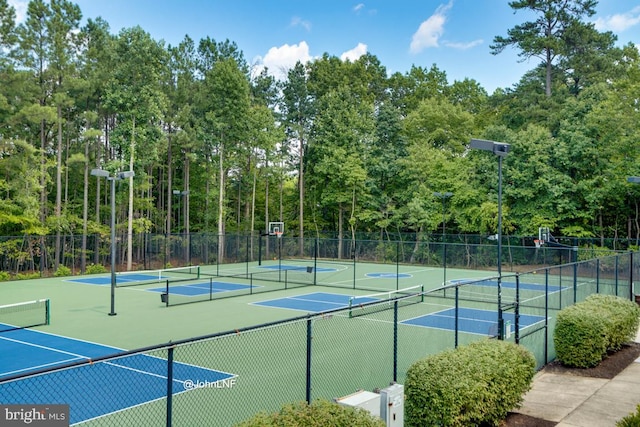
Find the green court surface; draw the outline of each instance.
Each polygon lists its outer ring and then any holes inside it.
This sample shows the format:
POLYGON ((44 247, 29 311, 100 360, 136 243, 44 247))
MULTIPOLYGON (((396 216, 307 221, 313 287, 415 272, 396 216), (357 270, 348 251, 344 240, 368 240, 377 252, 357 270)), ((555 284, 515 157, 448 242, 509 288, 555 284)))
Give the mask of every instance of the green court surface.
MULTIPOLYGON (((99 367, 119 365, 94 359, 83 374, 92 383, 131 383, 130 372, 149 372, 166 371, 167 359, 203 372, 223 373, 234 378, 234 386, 221 390, 212 386, 188 391, 176 382, 172 404, 174 425, 206 425, 209 420, 218 420, 215 425, 232 425, 260 411, 275 411, 284 404, 306 399, 306 386, 311 383, 311 399, 330 399, 347 395, 358 389, 370 390, 388 385, 397 370, 397 382, 402 383, 408 367, 420 358, 496 334, 497 290, 495 272, 446 268, 447 284, 458 283, 459 307, 454 310, 456 289, 434 291, 443 285, 445 274, 441 268, 344 262, 285 261, 202 266, 194 273, 136 271, 134 275, 117 275, 114 314, 110 317, 112 288, 110 274, 6 282, 0 283, 0 301, 4 304, 50 298, 50 324, 33 330, 117 349, 132 350, 224 332, 231 333, 145 351, 139 363, 153 363, 102 375, 99 367), (417 286, 424 288, 425 296, 395 310, 384 294, 417 286), (464 318, 454 327, 452 312, 459 311, 464 318), (339 311, 325 312, 336 304, 345 305, 352 304, 339 311), (372 305, 362 296, 374 297, 381 301, 372 305), (170 301, 177 299, 177 305, 167 305, 166 289, 170 301), (397 349, 394 353, 394 335, 397 331, 397 349), (270 323, 266 328, 249 328, 270 323)), ((597 290, 593 276, 570 276, 576 269, 565 269, 556 274, 522 274, 516 291, 514 276, 503 276, 501 291, 505 319, 513 323, 515 313, 508 305, 518 294, 521 302, 519 329, 522 342, 534 352, 539 366, 545 363, 549 337, 543 332, 547 314, 551 332, 556 311, 597 290)), ((145 404, 123 403, 120 409, 103 410, 95 419, 82 420, 82 425, 162 425, 169 399, 148 399, 145 404)), ((1 392, 19 402, 32 398, 34 388, 22 380, 0 384, 1 392)), ((64 386, 48 380, 36 387, 48 404, 64 386)), ((135 386, 114 393, 108 386, 100 402, 116 402, 126 390, 138 395, 135 386)), ((100 403, 78 394, 74 412, 100 403)), ((168 373, 160 373, 159 390, 144 390, 159 396, 166 392, 168 373)), ((58 371, 63 385, 78 375, 75 369, 58 371)), ((610 293, 621 291, 600 280, 600 289, 610 293)))
MULTIPOLYGON (((154 281, 136 286, 116 287, 115 292, 115 316, 108 316, 111 309, 111 286, 107 284, 90 284, 97 277, 108 278, 109 274, 0 282, 0 300, 3 305, 48 297, 51 301, 51 325, 35 328, 48 332, 99 343, 123 349, 132 349, 231 330, 298 316, 301 312, 260 306, 252 303, 264 300, 319 291, 357 296, 376 292, 421 285, 428 289, 442 286, 443 269, 392 266, 360 263, 355 267, 350 263, 328 263, 317 267, 317 282, 331 286, 315 285, 301 286, 265 293, 259 293, 177 306, 165 307, 158 292, 148 290, 165 286, 165 281, 154 281), (363 289, 353 289, 354 282, 363 289)), ((277 261, 261 266, 254 264, 238 264, 201 267, 203 277, 214 271, 224 276, 249 272, 258 273, 254 278, 254 285, 267 289, 277 285, 271 280, 260 281, 259 276, 270 271, 272 275, 284 271, 277 261)), ((447 279, 482 277, 488 277, 492 272, 447 269, 447 279)), ((233 279, 223 276, 215 279, 225 281, 233 279)), ((282 262, 287 265, 297 265, 293 262, 282 262)))

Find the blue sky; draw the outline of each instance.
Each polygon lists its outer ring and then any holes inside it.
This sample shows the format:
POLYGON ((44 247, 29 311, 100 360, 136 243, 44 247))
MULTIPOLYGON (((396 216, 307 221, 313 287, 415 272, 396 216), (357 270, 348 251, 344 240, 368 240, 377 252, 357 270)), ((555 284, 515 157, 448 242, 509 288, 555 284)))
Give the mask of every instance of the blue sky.
MULTIPOLYGON (((377 56, 389 74, 396 72, 406 73, 413 65, 429 68, 434 64, 447 75, 449 83, 466 78, 477 80, 490 94, 498 87, 512 87, 526 71, 537 66, 537 60, 520 63, 515 49, 508 49, 496 56, 491 55, 489 47, 496 35, 506 36, 508 29, 533 17, 522 10, 514 14, 507 0, 223 0, 75 0, 82 10, 84 19, 101 17, 109 23, 112 33, 116 34, 122 29, 138 25, 157 40, 164 40, 165 44, 177 45, 187 34, 197 42, 206 36, 222 42, 227 39, 236 43, 243 52, 247 61, 257 69, 266 65, 276 75, 292 67, 297 60, 307 61, 325 54, 354 60, 366 51, 377 56)), ((640 2, 633 0, 601 0, 595 16, 590 18, 600 31, 611 30, 617 35, 619 46, 630 42, 640 46, 640 2)), ((27 0, 8 0, 16 8, 20 17, 23 13, 27 0)))

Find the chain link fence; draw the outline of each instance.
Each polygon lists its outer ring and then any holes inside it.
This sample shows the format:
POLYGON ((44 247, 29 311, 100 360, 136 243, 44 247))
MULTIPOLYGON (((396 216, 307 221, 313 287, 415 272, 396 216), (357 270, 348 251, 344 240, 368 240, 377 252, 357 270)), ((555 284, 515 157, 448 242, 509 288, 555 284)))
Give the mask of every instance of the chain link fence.
POLYGON ((562 265, 470 282, 454 282, 442 288, 381 300, 247 328, 96 358, 88 356, 81 361, 0 378, 0 404, 69 404, 71 424, 87 426, 158 425, 231 426, 261 411, 276 411, 285 403, 342 397, 360 389, 371 390, 385 387, 393 382, 403 383, 408 369, 417 359, 477 340, 491 338, 511 340, 526 347, 534 353, 539 368, 555 358, 552 335, 557 312, 597 292, 633 299, 633 282, 640 272, 636 253, 626 254, 562 265), (504 334, 499 334, 496 324, 501 318, 505 323, 504 334))

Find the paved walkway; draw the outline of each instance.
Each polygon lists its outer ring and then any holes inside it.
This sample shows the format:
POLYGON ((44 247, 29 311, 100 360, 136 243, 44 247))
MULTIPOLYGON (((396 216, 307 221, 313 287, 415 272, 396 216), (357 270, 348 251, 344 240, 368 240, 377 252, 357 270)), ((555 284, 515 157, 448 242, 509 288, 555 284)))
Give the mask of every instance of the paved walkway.
MULTIPOLYGON (((516 412, 551 421, 558 422, 557 427, 615 427, 617 421, 635 411, 637 406, 640 402, 640 357, 614 378, 610 380, 540 372, 536 375, 532 388, 525 396, 523 404, 516 412)), ((636 342, 640 342, 640 330, 636 338, 636 342)))

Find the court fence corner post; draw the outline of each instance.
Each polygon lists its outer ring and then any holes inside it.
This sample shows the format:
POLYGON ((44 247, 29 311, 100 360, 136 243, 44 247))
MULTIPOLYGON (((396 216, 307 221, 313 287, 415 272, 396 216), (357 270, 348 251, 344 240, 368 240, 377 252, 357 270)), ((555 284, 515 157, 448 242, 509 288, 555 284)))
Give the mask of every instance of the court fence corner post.
POLYGON ((172 427, 172 407, 173 385, 173 368, 174 350, 174 346, 168 347, 167 364, 167 388, 166 411, 166 427, 172 427))
POLYGON ((312 353, 312 318, 309 314, 307 317, 307 337, 306 341, 307 346, 306 363, 306 402, 311 405, 311 373, 312 365, 311 361, 312 353))

